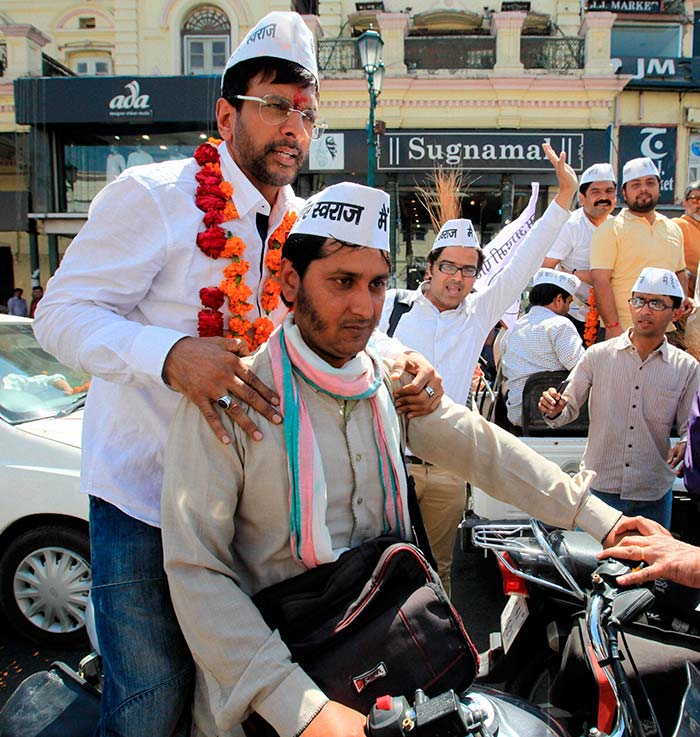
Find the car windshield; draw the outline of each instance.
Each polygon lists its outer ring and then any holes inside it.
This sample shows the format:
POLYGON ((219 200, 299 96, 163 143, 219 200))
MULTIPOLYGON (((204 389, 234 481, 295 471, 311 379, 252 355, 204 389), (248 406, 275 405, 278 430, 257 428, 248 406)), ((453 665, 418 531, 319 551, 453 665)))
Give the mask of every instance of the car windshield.
POLYGON ((0 323, 0 417, 13 424, 67 414, 83 405, 90 381, 90 375, 69 369, 43 350, 34 337, 30 322, 0 323))

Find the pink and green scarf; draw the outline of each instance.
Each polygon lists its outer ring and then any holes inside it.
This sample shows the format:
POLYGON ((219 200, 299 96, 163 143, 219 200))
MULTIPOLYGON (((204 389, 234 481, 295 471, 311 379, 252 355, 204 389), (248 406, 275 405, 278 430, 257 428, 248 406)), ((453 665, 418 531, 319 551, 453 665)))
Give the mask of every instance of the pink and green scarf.
POLYGON ((327 486, 322 460, 308 411, 299 389, 298 378, 302 379, 317 390, 340 400, 370 400, 373 417, 373 435, 379 458, 379 467, 384 505, 384 534, 403 536, 409 528, 406 495, 406 478, 401 450, 400 433, 391 395, 382 378, 381 360, 367 349, 339 369, 330 366, 308 348, 290 314, 283 324, 271 336, 268 344, 276 389, 280 397, 283 416, 290 482, 289 500, 290 510, 290 543, 293 556, 308 568, 336 559, 344 550, 333 550, 330 532, 326 524, 327 486))

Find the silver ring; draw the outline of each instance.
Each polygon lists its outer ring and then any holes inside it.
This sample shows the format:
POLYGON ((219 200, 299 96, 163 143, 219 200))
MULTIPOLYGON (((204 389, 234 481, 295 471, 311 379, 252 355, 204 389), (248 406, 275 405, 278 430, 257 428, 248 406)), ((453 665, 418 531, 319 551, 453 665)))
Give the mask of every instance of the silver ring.
POLYGON ((232 397, 227 394, 222 396, 214 401, 224 410, 229 410, 233 403, 232 397))
POLYGON ((433 389, 428 385, 427 384, 424 388, 430 399, 432 399, 433 398, 435 394, 435 390, 433 389))

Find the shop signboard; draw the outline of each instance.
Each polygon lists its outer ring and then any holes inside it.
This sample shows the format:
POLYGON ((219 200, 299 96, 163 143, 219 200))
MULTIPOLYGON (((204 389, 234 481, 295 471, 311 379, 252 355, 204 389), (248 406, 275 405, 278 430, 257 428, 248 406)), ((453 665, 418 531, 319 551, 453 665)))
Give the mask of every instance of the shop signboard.
POLYGON ((606 11, 618 13, 658 13, 663 12, 664 8, 663 0, 587 0, 585 7, 587 11, 606 11))
POLYGON ((677 149, 677 127, 668 125, 646 126, 629 126, 620 126, 618 155, 619 167, 619 181, 622 182, 622 171, 625 163, 632 159, 640 157, 648 157, 652 159, 659 170, 661 176, 659 204, 674 204, 677 149))
POLYGON ((513 131, 495 130, 473 131, 420 131, 392 131, 381 137, 381 151, 378 169, 385 171, 431 171, 438 167, 457 167, 470 171, 551 172, 551 166, 542 149, 542 143, 549 142, 556 151, 566 151, 568 161, 578 173, 591 163, 608 160, 607 132, 603 131, 574 132, 570 131, 513 131))
POLYGON ((700 88, 700 58, 638 57, 619 57, 610 59, 616 72, 623 75, 630 75, 631 79, 626 86, 627 89, 664 88, 682 88, 687 89, 700 88))

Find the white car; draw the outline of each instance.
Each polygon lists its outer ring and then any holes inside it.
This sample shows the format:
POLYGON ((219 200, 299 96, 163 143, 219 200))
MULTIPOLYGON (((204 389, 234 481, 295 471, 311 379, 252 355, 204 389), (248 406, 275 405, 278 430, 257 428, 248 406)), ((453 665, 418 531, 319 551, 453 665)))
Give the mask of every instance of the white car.
POLYGON ((34 336, 30 319, 0 315, 0 462, 3 500, 0 506, 0 607, 11 625, 24 635, 36 641, 56 647, 78 646, 86 642, 84 615, 90 589, 90 559, 87 496, 79 493, 80 453, 83 406, 91 377, 69 369, 41 349, 34 336))

